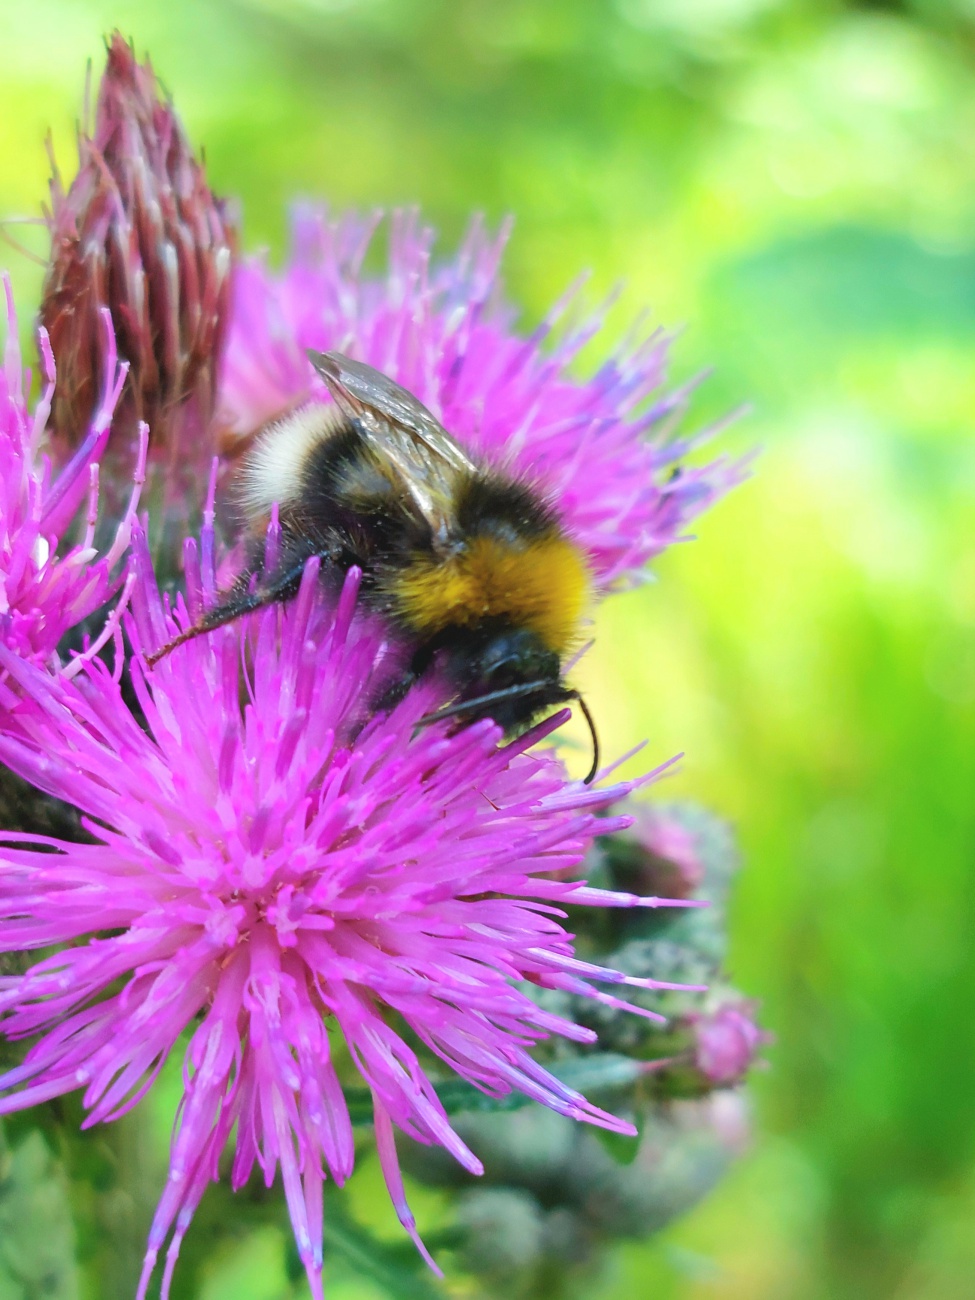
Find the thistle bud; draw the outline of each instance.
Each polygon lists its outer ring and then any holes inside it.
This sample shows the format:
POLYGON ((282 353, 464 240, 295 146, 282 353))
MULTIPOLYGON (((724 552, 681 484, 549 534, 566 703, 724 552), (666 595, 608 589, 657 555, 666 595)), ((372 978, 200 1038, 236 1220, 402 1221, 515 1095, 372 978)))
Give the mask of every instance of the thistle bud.
POLYGON ((161 99, 150 63, 138 64, 132 49, 117 32, 109 42, 107 64, 99 88, 93 123, 79 132, 79 170, 66 192, 56 168, 51 181, 51 251, 39 321, 48 333, 57 368, 58 384, 51 414, 52 442, 64 456, 81 440, 97 402, 105 332, 99 310, 109 308, 120 355, 130 366, 108 452, 109 465, 128 455, 136 422, 144 419, 150 427, 150 469, 163 447, 173 464, 199 445, 213 410, 217 367, 229 300, 234 233, 224 204, 214 197, 171 103, 161 99))
POLYGON ((488 1186, 467 1190, 460 1199, 458 1210, 458 1224, 462 1233, 462 1259, 467 1270, 476 1274, 493 1278, 499 1282, 512 1281, 522 1271, 536 1263, 544 1249, 544 1226, 543 1213, 538 1203, 530 1193, 518 1188, 488 1186))
POLYGON ((754 1018, 755 1004, 744 999, 736 999, 725 1002, 712 1011, 690 1015, 688 1019, 694 1035, 693 1064, 702 1082, 712 1088, 730 1087, 740 1083, 754 1063, 761 1047, 770 1042, 772 1036, 757 1025, 754 1018))
POLYGON ((451 1189, 455 1197, 461 1263, 485 1284, 485 1293, 523 1300, 554 1293, 553 1278, 561 1282, 564 1293, 578 1293, 611 1242, 654 1235, 697 1203, 720 1181, 729 1166, 748 1146, 751 1130, 747 1100, 741 1092, 725 1091, 641 1109, 640 1138, 628 1140, 622 1151, 602 1136, 581 1132, 564 1117, 533 1108, 511 1114, 460 1115, 453 1120, 458 1133, 484 1156, 484 1182, 476 1186, 432 1148, 403 1142, 402 1155, 412 1175, 429 1186, 451 1189))
POLYGON ((741 1084, 756 1065, 762 1048, 773 1041, 773 1035, 761 1028, 756 1021, 756 1005, 728 986, 711 990, 704 1010, 685 1010, 675 1015, 659 1043, 658 1065, 653 1076, 653 1091, 659 1098, 694 1098, 741 1084))
POLYGON ((705 869, 697 834, 681 817, 681 811, 631 800, 617 810, 633 816, 633 826, 606 839, 604 846, 614 874, 627 879, 629 888, 639 894, 686 899, 694 897, 704 880, 705 869))

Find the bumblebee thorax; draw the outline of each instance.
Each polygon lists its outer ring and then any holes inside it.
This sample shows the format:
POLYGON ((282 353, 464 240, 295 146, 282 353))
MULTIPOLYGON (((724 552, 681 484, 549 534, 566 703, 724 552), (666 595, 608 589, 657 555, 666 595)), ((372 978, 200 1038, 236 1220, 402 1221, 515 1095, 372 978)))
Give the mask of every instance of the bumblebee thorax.
POLYGON ((444 553, 417 552, 397 575, 391 593, 398 618, 414 635, 429 638, 451 627, 475 628, 491 620, 531 630, 547 648, 562 656, 574 639, 587 601, 589 586, 588 570, 580 549, 555 530, 543 535, 526 538, 481 534, 459 542, 444 553))

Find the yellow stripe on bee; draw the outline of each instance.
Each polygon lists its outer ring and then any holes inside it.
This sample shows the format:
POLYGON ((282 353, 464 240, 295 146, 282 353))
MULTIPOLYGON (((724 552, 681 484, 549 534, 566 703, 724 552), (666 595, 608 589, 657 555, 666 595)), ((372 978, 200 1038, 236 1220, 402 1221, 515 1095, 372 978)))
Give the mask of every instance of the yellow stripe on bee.
POLYGON ((475 627, 488 618, 505 618, 536 633, 548 648, 562 655, 569 647, 577 632, 590 590, 586 563, 578 548, 561 536, 539 538, 516 547, 492 537, 475 537, 455 556, 444 560, 420 554, 397 580, 394 591, 400 615, 419 633, 429 636, 449 626, 475 627))

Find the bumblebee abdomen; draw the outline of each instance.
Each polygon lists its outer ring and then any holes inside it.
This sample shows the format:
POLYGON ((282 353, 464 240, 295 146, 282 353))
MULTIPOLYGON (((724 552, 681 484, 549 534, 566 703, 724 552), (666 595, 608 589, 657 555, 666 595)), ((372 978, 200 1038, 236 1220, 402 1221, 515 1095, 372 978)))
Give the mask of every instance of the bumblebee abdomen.
POLYGON ((409 564, 390 577, 388 595, 398 621, 419 638, 431 638, 451 627, 475 628, 492 620, 531 630, 547 648, 563 656, 575 637, 589 594, 589 575, 582 551, 556 530, 536 537, 512 540, 487 534, 473 537, 445 559, 428 552, 415 552, 409 564))
POLYGON ((347 432, 347 425, 332 408, 319 403, 309 403, 272 423, 261 434, 244 466, 238 486, 238 498, 245 513, 258 530, 262 529, 272 505, 276 503, 284 509, 301 500, 305 493, 309 468, 324 453, 333 459, 347 432))

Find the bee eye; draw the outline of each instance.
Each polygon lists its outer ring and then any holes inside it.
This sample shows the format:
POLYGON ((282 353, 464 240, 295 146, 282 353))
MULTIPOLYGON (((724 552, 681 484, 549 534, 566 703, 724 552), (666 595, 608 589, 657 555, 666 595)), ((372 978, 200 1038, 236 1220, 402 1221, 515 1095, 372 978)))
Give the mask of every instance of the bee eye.
POLYGON ((490 679, 500 671, 516 663, 519 656, 519 648, 516 637, 506 634, 495 638, 488 643, 481 657, 480 666, 482 674, 485 678, 490 679))
POLYGON ((546 648, 532 632, 522 629, 517 631, 505 631, 494 636, 485 646, 480 656, 478 665, 480 678, 493 689, 517 680, 538 679, 558 679, 560 666, 558 656, 546 648))

